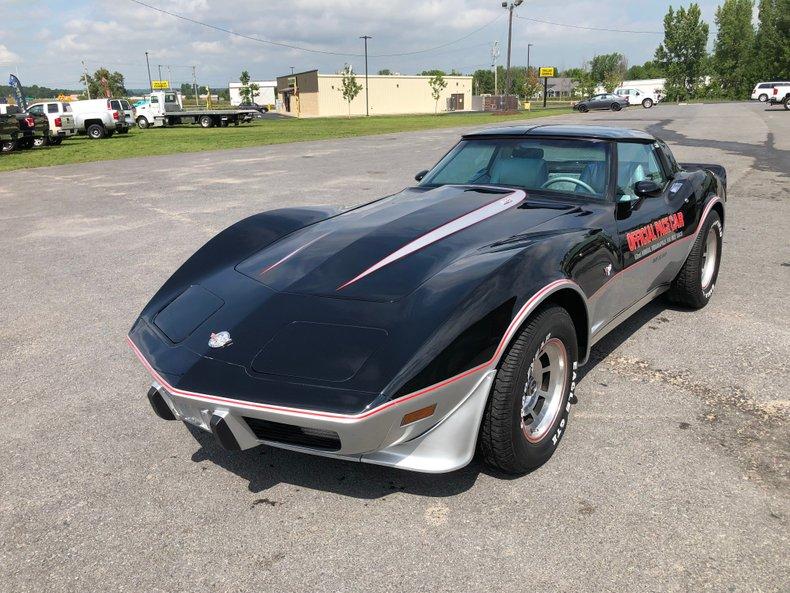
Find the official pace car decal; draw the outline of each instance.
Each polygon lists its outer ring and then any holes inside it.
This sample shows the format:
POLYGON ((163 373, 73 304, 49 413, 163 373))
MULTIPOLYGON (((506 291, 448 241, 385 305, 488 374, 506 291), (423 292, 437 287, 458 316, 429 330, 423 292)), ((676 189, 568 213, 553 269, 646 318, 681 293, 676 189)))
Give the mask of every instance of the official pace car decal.
POLYGON ((682 230, 685 225, 682 212, 678 211, 627 233, 628 250, 634 254, 634 259, 637 260, 657 250, 682 237, 682 230))

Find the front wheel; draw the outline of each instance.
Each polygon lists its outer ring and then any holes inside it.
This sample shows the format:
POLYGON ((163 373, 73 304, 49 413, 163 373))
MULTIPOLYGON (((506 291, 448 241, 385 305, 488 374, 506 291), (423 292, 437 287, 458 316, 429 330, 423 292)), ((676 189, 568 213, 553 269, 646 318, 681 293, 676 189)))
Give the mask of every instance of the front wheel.
POLYGON ((667 294, 668 298, 673 302, 697 309, 704 307, 711 300, 718 274, 722 250, 723 229, 720 217, 716 212, 711 212, 703 223, 697 238, 686 261, 671 286, 667 294))
POLYGON ((565 431, 575 382, 578 350, 574 325, 566 310, 556 306, 549 306, 537 312, 519 333, 501 363, 485 410, 480 433, 480 448, 487 463, 508 473, 523 474, 540 466, 551 457, 565 431))
POLYGON ((586 113, 590 110, 589 109, 586 105, 582 105, 578 107, 578 110, 582 113, 586 113))
POLYGON ((642 106, 646 109, 648 109, 652 107, 654 103, 652 99, 650 98, 645 98, 642 102, 642 106))
POLYGON ((786 97, 783 102, 784 109, 786 110, 790 110, 790 97, 786 97))
POLYGON ((141 116, 136 119, 137 124, 140 129, 147 129, 150 125, 148 121, 145 117, 141 116))

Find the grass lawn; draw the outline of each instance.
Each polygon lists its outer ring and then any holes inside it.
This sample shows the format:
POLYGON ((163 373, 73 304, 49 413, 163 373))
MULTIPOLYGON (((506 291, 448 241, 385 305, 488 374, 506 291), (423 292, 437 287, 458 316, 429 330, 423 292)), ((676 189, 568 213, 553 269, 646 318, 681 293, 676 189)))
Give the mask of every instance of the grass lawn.
POLYGON ((180 126, 169 128, 133 129, 126 135, 115 135, 109 139, 92 140, 79 136, 64 140, 61 146, 19 151, 0 155, 0 171, 56 165, 188 152, 196 152, 263 145, 380 134, 415 130, 482 125, 569 113, 569 109, 554 108, 521 113, 516 115, 493 115, 489 113, 477 113, 430 115, 355 117, 350 118, 279 119, 259 120, 236 127, 202 129, 197 126, 180 126))

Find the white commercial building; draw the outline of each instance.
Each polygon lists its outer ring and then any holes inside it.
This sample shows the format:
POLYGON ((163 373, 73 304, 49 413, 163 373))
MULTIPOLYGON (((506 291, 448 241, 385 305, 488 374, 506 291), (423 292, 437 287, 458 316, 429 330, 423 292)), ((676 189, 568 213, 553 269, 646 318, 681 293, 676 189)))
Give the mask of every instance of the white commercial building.
MULTIPOLYGON (((260 88, 254 92, 253 102, 259 105, 275 105, 275 95, 276 81, 272 80, 270 81, 250 81, 250 84, 255 84, 260 88)), ((241 90, 245 85, 240 82, 230 82, 228 86, 229 90, 230 102, 233 105, 240 105, 242 101, 241 90)))

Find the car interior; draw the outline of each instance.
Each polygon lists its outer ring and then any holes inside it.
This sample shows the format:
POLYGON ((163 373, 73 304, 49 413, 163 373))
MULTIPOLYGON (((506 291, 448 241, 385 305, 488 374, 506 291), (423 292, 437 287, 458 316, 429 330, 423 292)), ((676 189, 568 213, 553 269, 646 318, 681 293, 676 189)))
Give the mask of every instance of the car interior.
MULTIPOLYGON (((421 182, 421 186, 435 186, 447 184, 479 184, 567 192, 605 198, 609 173, 609 145, 605 142, 569 139, 532 139, 526 140, 494 139, 490 140, 467 140, 462 142, 442 160, 421 182)), ((636 200, 635 186, 637 182, 648 179, 663 184, 666 180, 652 144, 617 142, 618 169, 616 182, 618 202, 636 200)))

